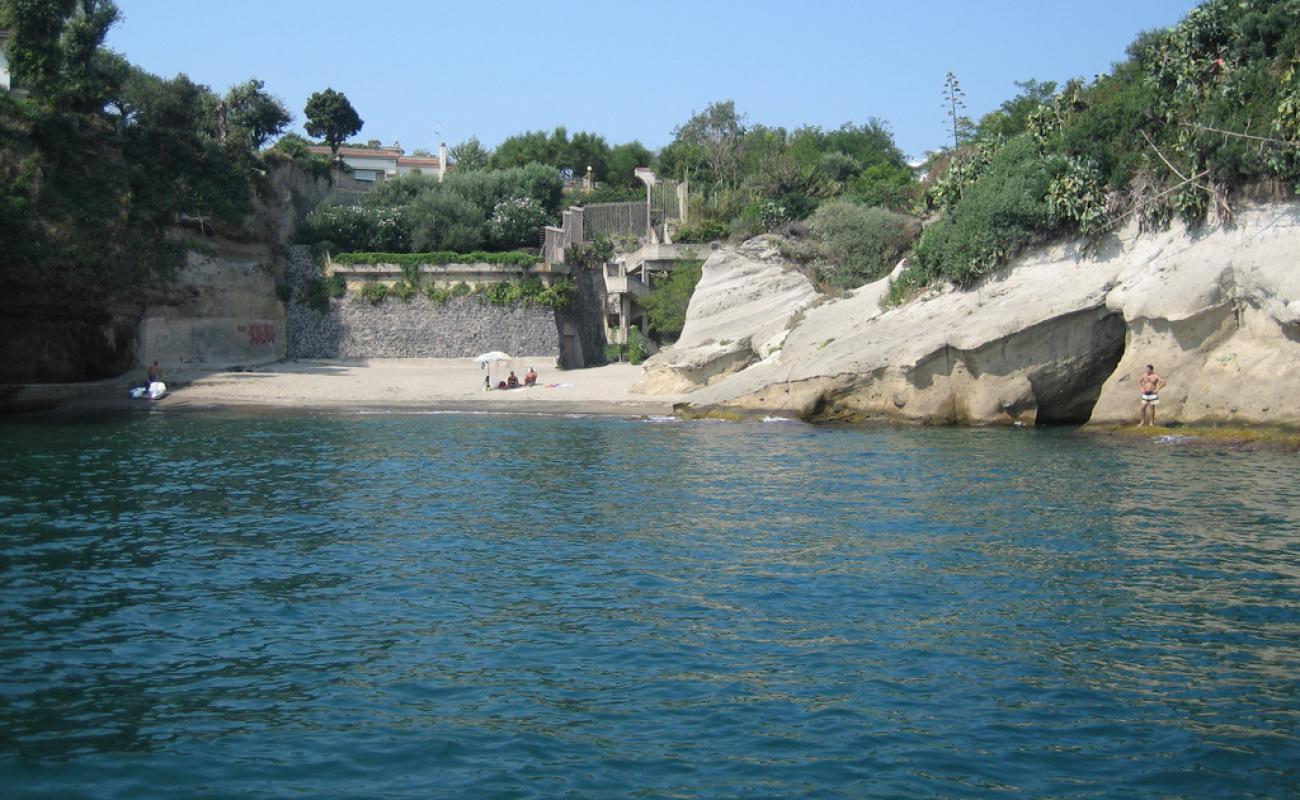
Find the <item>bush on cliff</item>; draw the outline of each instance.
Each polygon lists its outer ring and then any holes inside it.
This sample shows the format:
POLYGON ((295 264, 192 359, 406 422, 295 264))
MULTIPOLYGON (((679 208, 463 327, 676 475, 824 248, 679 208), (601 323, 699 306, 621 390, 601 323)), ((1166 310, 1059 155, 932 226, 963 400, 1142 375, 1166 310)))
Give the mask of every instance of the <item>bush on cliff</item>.
POLYGON ((966 286, 998 267, 1033 241, 1040 240, 1055 227, 1055 219, 1045 199, 1052 176, 1048 163, 1039 153, 1032 137, 1023 133, 997 151, 980 179, 972 184, 944 217, 927 228, 915 248, 912 268, 926 280, 941 278, 966 286))
POLYGON ((841 198, 823 205, 809 218, 809 225, 814 234, 824 245, 830 264, 819 270, 819 278, 832 285, 843 288, 852 288, 877 279, 889 272, 920 234, 921 225, 915 218, 878 207, 870 207, 841 198))

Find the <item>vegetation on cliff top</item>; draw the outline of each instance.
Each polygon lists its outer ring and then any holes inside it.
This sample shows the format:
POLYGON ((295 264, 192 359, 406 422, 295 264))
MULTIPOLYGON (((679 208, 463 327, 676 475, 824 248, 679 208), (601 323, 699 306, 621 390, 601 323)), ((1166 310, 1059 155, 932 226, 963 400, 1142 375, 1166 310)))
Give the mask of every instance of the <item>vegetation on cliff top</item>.
POLYGON ((1053 85, 1036 84, 981 122, 973 137, 942 158, 926 196, 928 207, 942 212, 918 242, 905 284, 924 284, 936 279, 968 284, 998 267, 1029 244, 1067 233, 1098 238, 1131 218, 1143 229, 1162 229, 1176 217, 1195 227, 1211 216, 1230 222, 1235 197, 1247 186, 1270 182, 1275 196, 1293 196, 1300 181, 1300 7, 1297 0, 1211 0, 1192 10, 1176 27, 1141 34, 1128 50, 1128 58, 1092 82, 1070 81, 1058 92, 1053 85))
POLYGON ((259 147, 289 123, 289 113, 255 78, 220 95, 181 74, 168 80, 142 71, 102 45, 119 14, 115 4, 106 0, 51 2, 47 0, 0 0, 0 27, 10 30, 6 51, 14 81, 23 93, 0 93, 0 240, 4 245, 0 267, 8 286, 57 293, 89 302, 165 277, 179 261, 180 248, 165 232, 183 218, 237 222, 249 211, 253 190, 265 170, 259 147))

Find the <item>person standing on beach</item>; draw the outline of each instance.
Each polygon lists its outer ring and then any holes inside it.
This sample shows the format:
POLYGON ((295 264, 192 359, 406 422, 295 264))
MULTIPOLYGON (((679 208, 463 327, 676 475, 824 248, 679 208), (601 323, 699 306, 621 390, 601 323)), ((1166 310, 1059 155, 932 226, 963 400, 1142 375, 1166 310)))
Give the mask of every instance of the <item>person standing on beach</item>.
POLYGON ((1156 407, 1159 402, 1158 391, 1166 385, 1166 381, 1155 371, 1153 365, 1148 364, 1139 380, 1139 387, 1141 394, 1140 423, 1138 427, 1146 426, 1154 426, 1156 421, 1156 407))
POLYGON ((161 381, 162 377, 162 371, 158 361, 154 361, 152 365, 148 368, 147 375, 147 383, 146 385, 161 381))

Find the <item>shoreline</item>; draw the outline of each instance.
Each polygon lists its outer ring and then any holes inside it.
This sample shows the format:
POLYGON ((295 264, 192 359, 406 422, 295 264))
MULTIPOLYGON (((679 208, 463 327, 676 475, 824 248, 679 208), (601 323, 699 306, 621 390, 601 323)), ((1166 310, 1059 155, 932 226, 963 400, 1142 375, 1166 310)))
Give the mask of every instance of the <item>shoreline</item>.
POLYGON ((227 369, 164 368, 163 380, 168 386, 167 395, 158 401, 130 398, 129 389, 142 383, 144 377, 133 372, 105 380, 68 384, 33 384, 5 386, 0 394, 0 411, 10 414, 45 411, 72 413, 135 411, 197 412, 226 410, 330 412, 478 413, 617 416, 622 417, 672 416, 678 395, 640 395, 631 390, 644 374, 640 366, 617 364, 574 370, 558 370, 553 359, 522 357, 491 370, 491 381, 503 379, 512 368, 519 375, 535 366, 540 376, 537 386, 486 390, 482 383, 489 372, 469 359, 372 359, 356 361, 320 360, 280 361, 254 367, 227 369))
MULTIPOLYGON (((143 380, 135 371, 109 379, 69 384, 19 384, 0 387, 0 415, 9 416, 40 412, 66 415, 112 413, 284 413, 409 414, 489 414, 531 416, 601 416, 631 419, 660 418, 694 419, 693 415, 676 413, 674 406, 688 395, 642 395, 631 390, 645 376, 642 367, 623 363, 576 370, 556 370, 553 358, 518 358, 511 361, 519 374, 534 365, 542 375, 538 386, 505 390, 481 388, 486 372, 470 359, 399 359, 283 361, 225 370, 167 369, 168 394, 159 401, 132 399, 127 392, 143 380)), ((1300 452, 1300 431, 1284 426, 1182 424, 1152 428, 1087 422, 1070 433, 1109 440, 1251 450, 1260 449, 1300 452)), ((875 428, 879 423, 859 423, 875 428)))

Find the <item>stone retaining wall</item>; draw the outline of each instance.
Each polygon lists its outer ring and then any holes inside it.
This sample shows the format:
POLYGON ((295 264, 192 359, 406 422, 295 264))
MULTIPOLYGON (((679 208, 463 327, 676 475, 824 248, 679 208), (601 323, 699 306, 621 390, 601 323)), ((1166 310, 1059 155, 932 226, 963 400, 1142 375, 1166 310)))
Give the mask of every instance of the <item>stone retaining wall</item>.
POLYGON ((305 303, 310 284, 319 277, 319 271, 306 248, 296 247, 291 250, 289 277, 291 296, 286 318, 287 358, 334 358, 341 359, 414 357, 425 358, 472 357, 487 351, 500 350, 519 356, 560 356, 560 342, 556 311, 545 307, 495 307, 476 296, 455 297, 440 305, 419 294, 404 302, 393 296, 376 305, 353 295, 331 302, 327 311, 316 310, 305 303))

